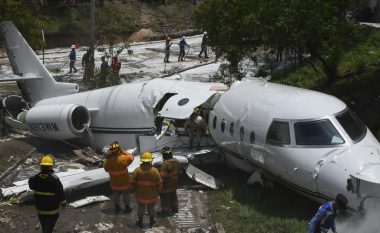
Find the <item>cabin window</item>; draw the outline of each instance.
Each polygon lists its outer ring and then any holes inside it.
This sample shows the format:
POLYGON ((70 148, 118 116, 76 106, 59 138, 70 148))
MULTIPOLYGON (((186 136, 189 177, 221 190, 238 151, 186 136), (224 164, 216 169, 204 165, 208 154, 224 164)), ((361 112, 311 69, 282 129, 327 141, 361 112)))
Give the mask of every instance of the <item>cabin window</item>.
POLYGON ((271 125, 268 132, 267 139, 268 142, 273 144, 282 145, 289 145, 290 143, 290 137, 289 124, 288 122, 274 121, 271 125))
POLYGON ((178 101, 178 103, 179 106, 182 106, 188 103, 189 101, 189 99, 188 98, 184 98, 178 101))
POLYGON ((296 145, 330 145, 343 144, 344 142, 343 138, 340 135, 336 129, 333 125, 327 118, 323 120, 308 122, 295 123, 294 126, 296 141, 296 145))
POLYGON ((353 141, 356 141, 364 137, 366 133, 367 128, 354 113, 350 111, 347 111, 342 114, 336 116, 336 118, 350 137, 353 141))
POLYGON ((226 121, 224 118, 221 123, 221 131, 224 132, 225 130, 226 121))
POLYGON ((230 127, 230 134, 232 138, 234 134, 234 124, 235 123, 231 122, 230 127))
POLYGON ((252 131, 250 134, 250 143, 253 144, 255 143, 255 133, 252 131))
POLYGON ((214 116, 213 121, 213 129, 216 129, 217 121, 217 116, 214 116))
POLYGON ((240 129, 240 138, 242 142, 244 139, 244 128, 243 125, 240 129))

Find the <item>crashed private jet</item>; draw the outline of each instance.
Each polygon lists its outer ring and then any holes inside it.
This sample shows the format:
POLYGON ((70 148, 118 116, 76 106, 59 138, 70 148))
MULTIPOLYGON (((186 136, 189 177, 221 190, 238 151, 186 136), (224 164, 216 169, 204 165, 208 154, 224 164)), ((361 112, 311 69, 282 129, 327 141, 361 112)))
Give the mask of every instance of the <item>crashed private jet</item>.
POLYGON ((9 58, 14 74, 2 77, 0 81, 17 81, 24 98, 10 96, 3 101, 8 114, 5 121, 12 126, 29 129, 33 134, 49 139, 74 140, 89 144, 93 143, 99 150, 112 141, 117 140, 123 145, 129 148, 137 147, 139 151, 158 151, 164 146, 179 148, 187 147, 187 136, 184 130, 184 121, 189 118, 195 108, 200 107, 208 125, 211 138, 203 137, 202 146, 215 145, 225 156, 225 161, 229 164, 252 174, 253 180, 272 179, 285 185, 310 198, 320 202, 333 198, 340 192, 349 199, 349 209, 354 212, 361 208, 367 200, 380 198, 380 145, 368 128, 351 112, 343 102, 332 96, 313 91, 257 80, 234 83, 229 90, 223 90, 223 85, 216 83, 204 83, 159 79, 116 86, 78 93, 78 86, 74 84, 56 82, 15 27, 11 22, 4 22, 0 25, 9 58), (177 129, 177 134, 163 136, 160 140, 156 140, 154 120, 158 115, 173 120, 177 129))

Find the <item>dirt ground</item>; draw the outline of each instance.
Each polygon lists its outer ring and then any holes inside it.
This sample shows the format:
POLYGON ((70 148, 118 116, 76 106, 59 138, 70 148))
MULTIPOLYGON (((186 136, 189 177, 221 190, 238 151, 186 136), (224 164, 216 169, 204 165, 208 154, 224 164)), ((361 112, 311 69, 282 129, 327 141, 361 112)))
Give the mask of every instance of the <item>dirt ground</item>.
MULTIPOLYGON (((128 214, 114 214, 113 205, 112 201, 107 201, 99 203, 95 203, 82 207, 76 209, 71 207, 62 210, 54 232, 80 232, 84 233, 109 232, 197 232, 216 232, 214 224, 207 213, 207 196, 205 191, 186 177, 182 177, 181 183, 182 187, 178 190, 179 204, 179 213, 169 217, 156 218, 157 223, 153 228, 148 229, 149 216, 145 216, 144 220, 146 229, 141 230, 134 225, 137 219, 137 208, 133 194, 131 196, 132 212, 128 214)), ((24 139, 18 139, 4 140, 0 142, 0 163, 4 163, 9 160, 8 165, 14 164, 23 155, 28 152, 34 147, 37 149, 37 154, 26 164, 24 163, 20 166, 33 166, 29 163, 37 163, 36 159, 43 153, 53 153, 61 160, 73 161, 75 158, 71 152, 72 148, 62 143, 34 138, 28 138, 24 139)), ((21 204, 11 204, 6 200, 0 201, 0 232, 41 232, 36 212, 33 203, 21 204)), ((105 195, 111 197, 111 191, 108 183, 98 186, 66 194, 67 200, 70 202, 89 196, 100 195, 105 195)), ((12 180, 17 180, 17 173, 23 173, 16 170, 12 180)), ((156 210, 159 211, 159 203, 157 203, 156 210)))

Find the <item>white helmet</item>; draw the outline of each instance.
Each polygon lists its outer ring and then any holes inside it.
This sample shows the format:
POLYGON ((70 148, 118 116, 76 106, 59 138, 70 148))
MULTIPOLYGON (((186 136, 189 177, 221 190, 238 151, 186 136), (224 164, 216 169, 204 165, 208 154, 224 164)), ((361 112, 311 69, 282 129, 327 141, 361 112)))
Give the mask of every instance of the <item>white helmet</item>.
POLYGON ((182 40, 185 40, 185 36, 182 36, 182 40))
POLYGON ((204 35, 207 35, 207 31, 204 31, 204 35))
POLYGON ((70 48, 75 49, 75 45, 74 44, 70 46, 72 47, 70 48))

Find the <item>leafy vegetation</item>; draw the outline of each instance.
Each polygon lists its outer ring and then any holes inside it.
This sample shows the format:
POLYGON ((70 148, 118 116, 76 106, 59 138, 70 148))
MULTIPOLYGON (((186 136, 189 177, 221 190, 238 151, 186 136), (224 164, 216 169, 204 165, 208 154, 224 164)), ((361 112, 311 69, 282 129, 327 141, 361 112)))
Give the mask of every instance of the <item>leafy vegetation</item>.
POLYGON ((303 60, 311 65, 316 72, 322 71, 328 83, 333 83, 338 78, 337 67, 345 48, 352 47, 356 39, 347 40, 348 37, 356 37, 357 23, 346 19, 347 12, 355 7, 358 1, 354 0, 342 0, 334 1, 324 0, 320 1, 308 0, 293 0, 289 1, 269 0, 259 0, 255 1, 245 0, 205 0, 195 13, 196 24, 210 32, 210 42, 220 56, 224 56, 230 63, 230 68, 239 80, 241 76, 238 68, 239 62, 244 58, 251 58, 257 47, 264 45, 275 47, 278 52, 282 52, 286 48, 291 48, 303 60), (302 57, 307 52, 311 57, 302 57))

